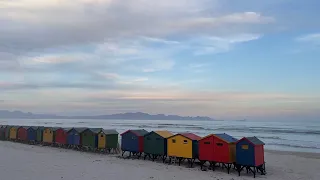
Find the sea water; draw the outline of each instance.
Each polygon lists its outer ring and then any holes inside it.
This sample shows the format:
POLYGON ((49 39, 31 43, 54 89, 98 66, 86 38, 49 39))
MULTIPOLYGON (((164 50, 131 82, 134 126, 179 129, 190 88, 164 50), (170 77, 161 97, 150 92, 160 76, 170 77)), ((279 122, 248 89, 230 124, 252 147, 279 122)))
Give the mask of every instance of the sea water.
POLYGON ((115 129, 120 133, 121 133, 129 129, 146 129, 147 131, 158 130, 167 130, 174 133, 187 132, 191 132, 203 136, 214 133, 226 133, 238 138, 246 136, 256 136, 266 143, 265 148, 272 150, 290 151, 311 152, 316 152, 320 153, 320 121, 305 121, 301 122, 297 121, 251 121, 247 120, 237 121, 226 120, 202 121, 176 120, 99 120, 83 119, 79 120, 69 119, 14 119, 6 120, 0 119, 0 124, 35 126, 64 127, 99 127, 107 129, 115 129))

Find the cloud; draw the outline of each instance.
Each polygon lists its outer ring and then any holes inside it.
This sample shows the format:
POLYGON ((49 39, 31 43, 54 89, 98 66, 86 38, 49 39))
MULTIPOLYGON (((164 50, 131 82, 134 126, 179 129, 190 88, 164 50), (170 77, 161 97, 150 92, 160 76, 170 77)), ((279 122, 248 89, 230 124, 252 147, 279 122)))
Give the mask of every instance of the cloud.
POLYGON ((199 38, 192 40, 189 43, 193 50, 195 55, 200 55, 211 54, 227 52, 231 50, 235 45, 252 41, 256 40, 262 37, 262 35, 256 34, 238 34, 240 35, 235 35, 231 36, 223 37, 212 36, 199 38))
POLYGON ((315 33, 313 34, 309 34, 296 38, 297 41, 301 42, 312 43, 316 44, 320 44, 320 33, 315 33))

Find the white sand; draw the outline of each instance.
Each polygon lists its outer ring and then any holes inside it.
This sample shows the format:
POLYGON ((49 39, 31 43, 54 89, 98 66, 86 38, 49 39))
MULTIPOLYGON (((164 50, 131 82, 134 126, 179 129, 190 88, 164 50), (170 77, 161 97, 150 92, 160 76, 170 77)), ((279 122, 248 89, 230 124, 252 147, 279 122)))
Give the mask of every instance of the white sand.
MULTIPOLYGON (((161 162, 153 162, 145 160, 140 160, 122 159, 115 157, 118 155, 103 155, 90 153, 86 153, 69 150, 46 147, 34 146, 0 141, 0 179, 7 180, 59 180, 63 179, 68 180, 143 180, 151 179, 156 180, 227 180, 235 179, 234 180, 242 179, 241 180, 253 179, 252 174, 247 175, 244 171, 240 177, 236 173, 233 169, 229 175, 224 170, 208 171, 201 171, 199 165, 192 168, 186 168, 185 165, 180 166, 176 165, 168 165, 161 162)), ((320 180, 320 154, 300 153, 295 153, 270 151, 266 152, 267 172, 267 176, 257 175, 256 179, 285 180, 320 180)))

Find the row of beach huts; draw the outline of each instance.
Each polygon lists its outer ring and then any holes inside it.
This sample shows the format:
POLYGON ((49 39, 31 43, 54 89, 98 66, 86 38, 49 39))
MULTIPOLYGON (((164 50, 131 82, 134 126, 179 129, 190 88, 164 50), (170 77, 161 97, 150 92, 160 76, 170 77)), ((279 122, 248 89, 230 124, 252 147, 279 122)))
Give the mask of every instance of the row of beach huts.
MULTIPOLYGON (((228 174, 232 168, 237 171, 240 177, 240 172, 244 170, 253 174, 255 178, 257 172, 262 175, 266 175, 264 153, 264 143, 256 137, 244 137, 239 140, 227 134, 212 134, 202 137, 192 133, 185 133, 173 134, 168 131, 155 131, 149 132, 143 129, 138 130, 129 130, 121 134, 121 144, 122 156, 129 154, 125 157, 147 158, 151 160, 161 160, 164 162, 180 164, 186 160, 191 168, 195 162, 201 165, 201 170, 205 166, 213 170, 217 167, 221 167, 226 169, 228 174)), ((0 125, 0 139, 32 144, 37 144, 54 146, 79 150, 110 153, 119 153, 120 148, 118 143, 119 137, 119 133, 115 130, 108 130, 100 128, 73 128, 51 127, 18 126, 0 125)))

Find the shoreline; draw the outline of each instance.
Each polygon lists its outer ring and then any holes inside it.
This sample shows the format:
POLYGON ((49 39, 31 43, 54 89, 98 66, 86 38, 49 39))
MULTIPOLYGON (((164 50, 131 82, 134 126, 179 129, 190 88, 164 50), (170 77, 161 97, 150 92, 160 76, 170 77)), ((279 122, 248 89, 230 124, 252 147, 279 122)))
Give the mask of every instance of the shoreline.
MULTIPOLYGON (((217 180, 250 180, 254 179, 252 174, 248 174, 242 172, 240 178, 237 172, 233 170, 228 175, 225 169, 218 168, 214 171, 210 170, 205 171, 201 171, 200 166, 196 165, 192 168, 187 168, 185 163, 180 166, 173 164, 165 164, 161 162, 139 159, 127 159, 119 158, 119 154, 106 154, 90 153, 44 146, 30 145, 6 141, 0 141, 0 171, 1 179, 17 179, 34 180, 46 178, 46 180, 55 180, 59 179, 76 180, 98 180, 102 179, 115 180, 124 180, 128 179, 133 180, 187 180, 206 180, 210 179, 217 180)), ((319 160, 320 153, 309 153, 274 151, 266 150, 265 154, 267 175, 257 175, 255 179, 284 180, 296 180, 300 179, 311 180, 318 180, 320 175, 320 158, 319 160)))

